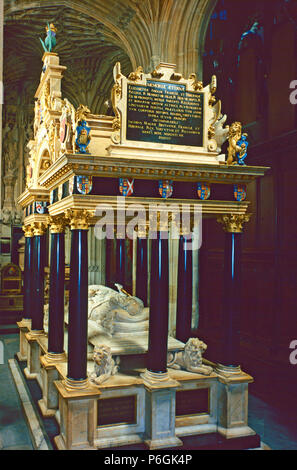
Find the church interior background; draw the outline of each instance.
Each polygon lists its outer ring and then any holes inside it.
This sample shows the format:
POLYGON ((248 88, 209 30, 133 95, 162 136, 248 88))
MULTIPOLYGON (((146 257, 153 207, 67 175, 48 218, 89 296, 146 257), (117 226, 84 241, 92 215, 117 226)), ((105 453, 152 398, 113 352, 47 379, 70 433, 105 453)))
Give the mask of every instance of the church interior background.
MULTIPOLYGON (((3 0, 1 4, 1 113, 0 258, 1 280, 0 305, 0 449, 22 449, 296 449, 297 340, 296 313, 297 245, 296 192, 297 106, 297 3, 291 0, 69 0, 3 0), (183 85, 186 97, 204 95, 202 110, 203 141, 196 153, 183 145, 151 144, 149 140, 134 143, 137 125, 131 126, 132 145, 123 136, 129 125, 125 100, 131 108, 139 103, 131 91, 136 87, 161 86, 166 82, 176 90, 183 85), (156 240, 146 240, 147 228, 134 239, 96 239, 96 204, 111 204, 114 209, 118 195, 131 204, 188 202, 203 209, 202 240, 200 250, 182 251, 179 246, 187 239, 162 240, 162 224, 158 217, 156 240), (233 123, 243 123, 238 138, 249 140, 246 159, 229 162, 233 123), (110 325, 104 316, 98 328, 96 308, 109 294, 116 303, 112 333, 104 331, 110 325), (183 354, 188 344, 196 346, 194 363, 183 354), (110 354, 104 369, 99 359, 106 351, 110 354), (45 41, 49 30, 57 45, 45 41)), ((151 92, 141 92, 150 101, 151 92)))

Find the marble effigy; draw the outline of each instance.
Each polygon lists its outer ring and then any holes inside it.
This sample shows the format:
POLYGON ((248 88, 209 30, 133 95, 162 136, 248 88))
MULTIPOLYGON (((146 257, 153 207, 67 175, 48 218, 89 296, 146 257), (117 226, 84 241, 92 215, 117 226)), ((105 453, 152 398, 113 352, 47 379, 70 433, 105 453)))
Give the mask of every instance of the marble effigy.
MULTIPOLYGON (((92 347, 100 347, 103 345, 110 348, 112 356, 131 355, 144 355, 148 350, 149 314, 149 308, 144 306, 142 300, 125 292, 119 284, 116 284, 117 290, 101 285, 89 285, 88 290, 88 341, 90 346, 89 355, 93 354, 92 347)), ((168 338, 168 350, 174 352, 182 351, 185 344, 170 336, 168 338)), ((48 313, 49 307, 47 303, 44 308, 44 331, 48 332, 48 313)), ((65 305, 65 324, 68 325, 68 302, 65 305)))

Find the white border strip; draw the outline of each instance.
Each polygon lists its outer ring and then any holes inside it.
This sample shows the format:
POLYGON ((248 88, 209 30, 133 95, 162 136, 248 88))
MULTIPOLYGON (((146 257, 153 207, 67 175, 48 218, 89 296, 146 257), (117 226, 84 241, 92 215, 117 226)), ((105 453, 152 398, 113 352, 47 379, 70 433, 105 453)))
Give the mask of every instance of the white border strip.
POLYGON ((9 359, 8 362, 12 375, 18 393, 20 398, 22 407, 30 430, 33 445, 36 450, 50 450, 50 449, 40 426, 38 418, 35 411, 33 407, 29 396, 24 385, 22 377, 15 359, 9 359))

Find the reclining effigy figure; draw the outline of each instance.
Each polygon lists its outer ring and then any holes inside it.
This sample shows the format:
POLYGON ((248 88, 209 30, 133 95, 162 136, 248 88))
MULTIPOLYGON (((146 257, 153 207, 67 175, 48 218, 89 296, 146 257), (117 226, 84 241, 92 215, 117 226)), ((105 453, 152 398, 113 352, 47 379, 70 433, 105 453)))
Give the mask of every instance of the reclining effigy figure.
POLYGON ((90 285, 88 291, 89 302, 88 305, 88 338, 90 339, 99 336, 107 337, 120 336, 148 331, 149 308, 144 308, 143 302, 136 297, 130 295, 122 290, 122 286, 118 285, 118 292, 108 287, 100 285, 90 285))

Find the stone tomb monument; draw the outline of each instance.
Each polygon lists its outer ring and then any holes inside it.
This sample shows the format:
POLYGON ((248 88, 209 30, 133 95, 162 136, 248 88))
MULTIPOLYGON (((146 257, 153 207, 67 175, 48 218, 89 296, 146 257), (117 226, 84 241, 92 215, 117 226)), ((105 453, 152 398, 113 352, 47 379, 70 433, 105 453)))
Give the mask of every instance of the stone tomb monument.
MULTIPOLYGON (((237 164, 236 157, 247 154, 239 143, 242 134, 230 135, 219 101, 215 98, 216 77, 205 87, 193 73, 186 79, 170 64, 161 64, 149 74, 140 67, 126 78, 121 72, 120 64, 115 64, 112 97, 114 116, 94 115, 84 104, 76 108, 62 96, 61 81, 67 67, 60 65, 58 55, 50 50, 44 53, 41 78, 35 97, 34 139, 29 142, 30 156, 27 171, 27 187, 18 200, 24 211, 25 262, 24 319, 19 323, 21 344, 19 358, 27 361, 26 378, 39 381, 43 395, 39 404, 43 415, 55 415, 61 431, 55 439, 57 449, 94 449, 141 443, 149 449, 182 446, 182 436, 218 433, 227 439, 256 436, 247 421, 248 385, 253 379, 242 371, 236 355, 236 332, 232 327, 239 300, 238 275, 239 243, 244 223, 250 219, 245 185, 264 175, 266 168, 237 164), (225 278, 230 281, 224 295, 226 348, 217 363, 211 364, 201 358, 207 346, 197 338, 191 338, 192 294, 192 260, 199 252, 183 249, 193 228, 194 214, 197 209, 205 217, 215 217, 226 231, 225 278), (150 295, 149 309, 143 306, 142 298, 132 297, 119 286, 118 290, 96 285, 88 285, 88 230, 102 218, 96 211, 98 204, 108 204, 117 218, 120 211, 118 197, 121 193, 126 203, 144 208, 145 217, 136 224, 137 250, 147 252, 150 243, 150 259, 149 270, 142 264, 145 257, 137 256, 137 272, 136 287, 147 283, 149 271, 150 295), (180 249, 177 261, 168 258, 168 238, 161 236, 168 231, 160 213, 173 213, 176 208, 183 209, 185 202, 192 225, 185 231, 178 227, 180 249), (169 263, 178 262, 176 338, 168 337, 169 263), (67 327, 64 332, 65 227, 71 230, 69 297, 67 327), (50 278, 47 332, 44 331, 44 283, 45 235, 50 230, 50 278), (233 198, 214 200, 211 191, 211 185, 238 185, 233 198), (149 205, 157 206, 155 237, 149 241, 150 226, 149 205), (118 194, 101 192, 101 183, 120 180, 118 194), (220 150, 227 139, 234 157, 229 165, 220 150), (174 186, 180 183, 180 192, 176 195, 174 186)), ((126 229, 132 218, 127 209, 120 229, 126 229)), ((260 444, 257 437, 249 446, 260 444)), ((116 244, 123 243, 118 236, 116 244)))

